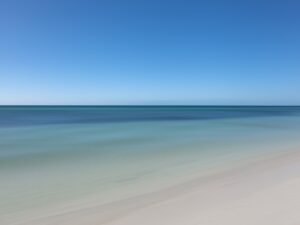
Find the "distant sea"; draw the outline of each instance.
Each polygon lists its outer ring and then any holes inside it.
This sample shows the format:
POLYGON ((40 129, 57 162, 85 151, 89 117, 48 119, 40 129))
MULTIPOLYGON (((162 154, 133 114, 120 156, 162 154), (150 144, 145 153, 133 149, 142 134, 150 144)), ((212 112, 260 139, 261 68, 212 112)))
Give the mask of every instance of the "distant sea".
POLYGON ((35 215, 45 215, 69 209, 98 204, 104 204, 158 190, 203 176, 207 176, 272 154, 276 154, 300 146, 300 107, 293 106, 287 107, 272 106, 267 107, 239 106, 0 106, 0 223, 8 225, 21 222, 35 215))

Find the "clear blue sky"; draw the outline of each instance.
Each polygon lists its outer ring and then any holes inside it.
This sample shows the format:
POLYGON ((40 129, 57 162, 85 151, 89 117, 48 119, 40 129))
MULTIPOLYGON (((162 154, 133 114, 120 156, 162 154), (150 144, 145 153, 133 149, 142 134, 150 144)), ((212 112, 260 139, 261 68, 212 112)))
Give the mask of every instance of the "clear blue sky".
POLYGON ((241 0, 237 1, 223 0, 192 1, 188 0, 68 0, 0 0, 0 104, 206 104, 300 104, 300 1, 252 0, 241 0))

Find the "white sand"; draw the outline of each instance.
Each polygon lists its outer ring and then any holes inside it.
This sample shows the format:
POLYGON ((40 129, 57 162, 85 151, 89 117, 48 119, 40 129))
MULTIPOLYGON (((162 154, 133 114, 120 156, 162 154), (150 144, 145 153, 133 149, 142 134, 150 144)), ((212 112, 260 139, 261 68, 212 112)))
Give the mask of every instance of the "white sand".
POLYGON ((270 158, 239 168, 209 177, 196 180, 164 190, 106 205, 90 207, 85 209, 75 211, 36 219, 19 224, 34 225, 100 225, 104 224, 113 225, 300 225, 300 151, 295 151, 270 158))
POLYGON ((116 225, 151 225, 155 224, 174 225, 249 225, 296 225, 300 224, 300 154, 296 153, 259 163, 250 166, 246 168, 242 168, 238 171, 234 171, 207 183, 198 189, 166 201, 152 205, 133 212, 125 217, 119 219, 109 224, 116 225))

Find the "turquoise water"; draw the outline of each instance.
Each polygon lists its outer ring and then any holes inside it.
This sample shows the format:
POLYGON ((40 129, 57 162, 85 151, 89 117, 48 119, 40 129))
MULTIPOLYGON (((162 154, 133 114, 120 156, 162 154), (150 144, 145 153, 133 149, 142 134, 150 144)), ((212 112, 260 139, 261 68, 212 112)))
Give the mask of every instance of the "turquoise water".
POLYGON ((61 209, 78 208, 92 204, 103 204, 150 192, 233 167, 267 155, 298 147, 300 142, 300 107, 149 107, 52 107, 0 107, 0 221, 10 224, 24 220, 35 214, 58 213, 61 209))

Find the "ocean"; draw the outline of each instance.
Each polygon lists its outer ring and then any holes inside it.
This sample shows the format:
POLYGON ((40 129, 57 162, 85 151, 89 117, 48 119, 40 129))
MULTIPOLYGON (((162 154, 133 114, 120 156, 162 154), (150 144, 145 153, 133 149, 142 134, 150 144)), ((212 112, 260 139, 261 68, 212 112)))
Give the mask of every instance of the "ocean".
POLYGON ((300 107, 255 106, 0 106, 0 224, 20 224, 31 219, 96 205, 106 204, 152 192, 201 177, 207 176, 272 155, 295 149, 300 145, 300 107))

